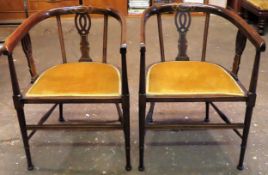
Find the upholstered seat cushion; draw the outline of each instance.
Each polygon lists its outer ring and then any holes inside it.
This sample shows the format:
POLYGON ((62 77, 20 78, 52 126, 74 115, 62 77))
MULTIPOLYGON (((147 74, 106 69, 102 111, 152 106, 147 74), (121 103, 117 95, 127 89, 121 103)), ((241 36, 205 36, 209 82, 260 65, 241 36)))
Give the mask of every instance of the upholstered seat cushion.
POLYGON ((147 83, 146 90, 148 95, 213 95, 242 96, 245 94, 237 83, 229 73, 221 67, 215 64, 211 63, 195 61, 173 61, 171 62, 164 62, 155 64, 150 67, 147 74, 147 83))
POLYGON ((25 96, 32 97, 36 97, 75 96, 119 96, 121 93, 121 85, 120 74, 117 68, 113 66, 108 64, 98 63, 89 63, 82 62, 78 63, 73 63, 61 64, 53 67, 47 70, 43 73, 39 77, 28 91, 25 96))
POLYGON ((268 10, 268 0, 247 0, 247 1, 258 8, 262 10, 268 10))

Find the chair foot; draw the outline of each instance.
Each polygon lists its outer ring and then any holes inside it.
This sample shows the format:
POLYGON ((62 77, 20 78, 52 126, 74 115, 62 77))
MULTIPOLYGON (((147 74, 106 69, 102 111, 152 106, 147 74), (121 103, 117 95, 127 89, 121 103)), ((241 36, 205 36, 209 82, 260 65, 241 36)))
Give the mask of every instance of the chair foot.
POLYGON ((131 171, 132 169, 131 165, 127 165, 125 168, 126 171, 131 171))
POLYGON ((207 117, 206 119, 205 117, 204 122, 209 123, 210 121, 207 117))
POLYGON ((145 170, 144 166, 139 166, 138 170, 140 171, 144 171, 145 170))
POLYGON ((152 118, 148 118, 146 122, 151 123, 153 123, 153 119, 152 118))
POLYGON ((59 122, 63 123, 64 121, 65 123, 65 119, 63 118, 59 118, 59 122))
POLYGON ((34 168, 34 166, 32 165, 28 165, 27 169, 30 171, 32 171, 34 168))
POLYGON ((242 171, 244 168, 244 166, 242 165, 238 165, 237 168, 238 170, 242 171))

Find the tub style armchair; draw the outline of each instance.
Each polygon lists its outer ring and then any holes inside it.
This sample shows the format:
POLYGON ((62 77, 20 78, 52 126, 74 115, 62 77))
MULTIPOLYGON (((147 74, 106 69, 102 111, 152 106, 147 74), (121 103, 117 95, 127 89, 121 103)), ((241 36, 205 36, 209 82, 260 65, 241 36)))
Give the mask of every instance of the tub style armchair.
POLYGON ((140 172, 144 170, 144 148, 145 134, 146 130, 179 130, 212 129, 232 129, 242 140, 240 156, 239 162, 237 168, 243 170, 243 164, 251 121, 252 113, 256 100, 256 91, 258 76, 261 54, 265 49, 265 42, 254 29, 253 29, 240 17, 232 11, 219 7, 211 5, 188 3, 182 3, 180 4, 172 4, 153 6, 144 11, 141 21, 140 61, 139 103, 139 149, 140 153, 139 168, 140 172), (229 21, 237 30, 237 37, 234 43, 235 47, 235 54, 233 58, 233 63, 230 70, 219 64, 207 61, 206 56, 207 41, 208 36, 210 16, 212 14, 229 21), (164 102, 204 102, 206 107, 206 114, 203 122, 186 120, 185 122, 167 121, 155 121, 153 118, 155 103, 162 103, 164 102), (191 25, 191 12, 205 12, 205 20, 203 38, 203 43, 201 43, 202 52, 199 61, 191 61, 186 50, 191 41, 187 41, 187 33, 190 29, 191 25), (164 43, 164 37, 163 32, 162 19, 168 19, 161 16, 166 13, 174 15, 174 28, 176 27, 179 36, 178 43, 178 53, 174 61, 167 61, 165 51, 177 49, 176 45, 165 50, 164 43), (160 61, 149 66, 146 66, 146 58, 151 57, 146 52, 147 48, 154 47, 146 43, 146 22, 154 15, 157 23, 159 37, 160 53, 160 61), (253 44, 256 52, 252 69, 249 88, 245 88, 239 80, 238 74, 240 65, 241 57, 246 45, 247 40, 253 44), (243 122, 233 123, 220 109, 214 102, 245 102, 246 106, 246 112, 243 122), (209 113, 210 107, 214 108, 223 122, 216 123, 210 122, 209 113), (146 109, 148 102, 150 106, 146 115, 146 109))
MULTIPOLYGON (((130 153, 129 101, 129 95, 127 74, 126 55, 127 50, 126 39, 126 23, 124 17, 116 11, 109 9, 102 9, 89 6, 76 6, 72 7, 65 7, 42 11, 32 15, 21 24, 6 40, 0 52, 7 56, 8 60, 13 92, 14 107, 16 109, 29 170, 33 170, 29 144, 29 140, 38 129, 47 130, 71 129, 78 130, 122 130, 125 138, 126 164, 126 170, 131 170, 130 153), (61 51, 62 55, 62 63, 50 68, 39 74, 36 68, 34 56, 30 36, 30 30, 41 22, 50 18, 54 18, 57 24, 61 51), (65 122, 63 115, 63 105, 67 103, 69 104, 90 103, 103 104, 111 103, 115 104, 119 117, 119 121, 112 123, 97 122, 91 123, 87 121, 84 123, 75 123, 65 122), (81 55, 79 62, 68 62, 65 48, 63 26, 61 22, 61 18, 66 15, 73 16, 75 26, 79 35, 81 55), (103 51, 102 62, 94 62, 89 53, 90 50, 88 37, 93 20, 91 20, 92 14, 96 15, 100 15, 104 17, 104 29, 101 37, 98 38, 103 39, 103 51), (107 46, 108 40, 108 18, 113 18, 117 20, 121 30, 121 45, 117 47, 121 54, 121 70, 112 64, 108 64, 107 46), (20 88, 14 63, 13 52, 14 48, 19 44, 20 41, 27 60, 32 82, 26 91, 22 92, 20 88), (32 104, 53 104, 52 108, 43 116, 37 124, 28 124, 24 111, 24 106, 32 104), (59 121, 63 123, 49 124, 45 124, 45 122, 53 111, 58 106, 59 108, 59 121)), ((56 47, 53 49, 60 49, 56 47)))

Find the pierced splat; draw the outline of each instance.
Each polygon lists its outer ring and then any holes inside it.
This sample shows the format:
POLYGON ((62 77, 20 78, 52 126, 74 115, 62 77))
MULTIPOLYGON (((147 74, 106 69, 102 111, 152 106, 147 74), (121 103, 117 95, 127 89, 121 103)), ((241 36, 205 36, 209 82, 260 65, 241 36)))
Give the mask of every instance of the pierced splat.
POLYGON ((75 25, 81 37, 80 47, 81 53, 81 57, 79 61, 82 62, 91 62, 92 60, 89 54, 90 47, 89 46, 88 37, 89 31, 91 27, 91 19, 88 13, 80 12, 81 13, 77 13, 75 17, 75 25))
POLYGON ((247 39, 246 36, 241 33, 241 31, 238 31, 236 38, 236 51, 234 60, 233 65, 232 72, 236 75, 238 74, 241 58, 241 56, 245 48, 247 39))
POLYGON ((189 11, 182 11, 180 8, 180 10, 176 12, 175 18, 175 22, 177 29, 177 30, 179 33, 178 50, 179 50, 178 54, 176 58, 176 61, 189 61, 189 57, 187 55, 187 50, 188 44, 186 36, 188 30, 191 24, 191 15, 189 11))
POLYGON ((37 73, 34 61, 32 54, 32 47, 30 35, 28 33, 22 38, 21 42, 23 50, 27 59, 28 66, 31 76, 32 82, 34 82, 38 75, 37 74, 37 73))

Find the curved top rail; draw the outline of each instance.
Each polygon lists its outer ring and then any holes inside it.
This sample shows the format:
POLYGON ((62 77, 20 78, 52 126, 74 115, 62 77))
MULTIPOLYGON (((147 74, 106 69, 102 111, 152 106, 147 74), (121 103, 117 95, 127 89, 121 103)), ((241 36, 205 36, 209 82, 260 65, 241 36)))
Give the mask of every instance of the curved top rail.
POLYGON ((23 22, 6 40, 2 47, 1 46, 0 52, 3 53, 7 54, 12 53, 13 50, 21 39, 37 24, 46 19, 52 17, 60 15, 64 15, 71 14, 79 13, 100 14, 105 14, 113 17, 119 21, 121 25, 121 47, 126 47, 126 23, 124 18, 122 14, 115 10, 107 8, 106 9, 91 7, 93 6, 73 6, 69 7, 64 7, 41 11, 36 13, 32 15, 24 21, 23 22))
POLYGON ((239 16, 234 12, 230 10, 216 6, 196 3, 173 3, 175 4, 155 5, 153 6, 144 11, 144 12, 141 19, 141 45, 145 45, 145 28, 147 20, 153 15, 161 13, 174 12, 179 11, 200 12, 204 12, 214 14, 222 17, 226 19, 236 26, 253 44, 259 51, 265 51, 265 42, 257 32, 251 27, 239 16))

